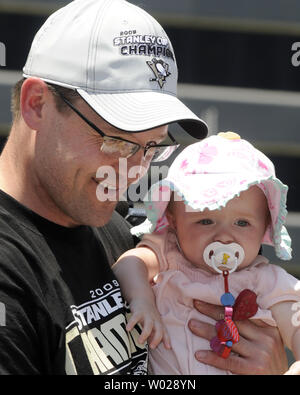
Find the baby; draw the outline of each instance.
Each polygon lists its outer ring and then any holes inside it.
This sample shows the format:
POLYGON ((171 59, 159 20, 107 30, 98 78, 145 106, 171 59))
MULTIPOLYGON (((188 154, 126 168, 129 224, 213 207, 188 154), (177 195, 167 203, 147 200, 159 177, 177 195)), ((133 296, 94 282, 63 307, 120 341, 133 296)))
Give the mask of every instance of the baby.
POLYGON ((113 268, 120 283, 124 295, 130 305, 132 315, 128 322, 127 330, 131 330, 136 323, 142 324, 141 342, 148 340, 150 348, 150 362, 154 374, 226 374, 230 373, 198 362, 194 357, 195 351, 212 349, 225 359, 230 354, 232 345, 240 339, 234 321, 249 318, 262 320, 270 325, 277 326, 286 346, 292 350, 296 359, 300 360, 300 323, 297 319, 296 310, 300 300, 300 282, 278 266, 270 264, 260 253, 262 243, 274 246, 276 255, 283 260, 291 259, 290 238, 285 228, 287 187, 276 178, 273 164, 265 155, 234 133, 228 132, 213 136, 189 146, 179 154, 170 168, 167 178, 152 186, 146 199, 147 221, 135 229, 135 233, 144 233, 144 237, 135 249, 123 254, 113 268), (193 318, 216 325, 217 335, 211 342, 193 335, 186 325, 193 318), (224 317, 217 323, 194 309, 193 299, 224 306, 224 317))

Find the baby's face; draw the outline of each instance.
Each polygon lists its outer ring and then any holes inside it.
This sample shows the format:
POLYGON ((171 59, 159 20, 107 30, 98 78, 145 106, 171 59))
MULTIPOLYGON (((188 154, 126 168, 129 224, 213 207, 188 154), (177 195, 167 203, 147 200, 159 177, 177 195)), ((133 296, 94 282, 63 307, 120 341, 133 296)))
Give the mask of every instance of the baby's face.
POLYGON ((211 211, 207 209, 202 212, 198 211, 194 211, 189 208, 181 201, 177 201, 173 202, 171 210, 167 214, 170 225, 176 230, 179 243, 186 258, 194 265, 210 271, 213 270, 206 265, 203 259, 203 252, 207 245, 217 241, 226 244, 233 243, 237 243, 244 249, 245 257, 243 262, 238 269, 248 266, 256 257, 260 248, 262 240, 269 222, 269 211, 264 193, 257 187, 255 186, 243 192, 237 197, 228 202, 226 206, 220 210, 215 210, 211 211))

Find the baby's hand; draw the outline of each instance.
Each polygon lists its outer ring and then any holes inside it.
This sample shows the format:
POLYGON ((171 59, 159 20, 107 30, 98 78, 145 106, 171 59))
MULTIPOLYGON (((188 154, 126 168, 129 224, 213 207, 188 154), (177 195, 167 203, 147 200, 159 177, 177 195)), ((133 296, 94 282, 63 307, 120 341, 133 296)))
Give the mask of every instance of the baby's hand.
POLYGON ((126 327, 126 331, 131 331, 138 322, 142 325, 142 332, 138 340, 139 343, 142 344, 148 339, 149 347, 154 350, 162 340, 166 349, 171 349, 170 339, 166 329, 162 322, 160 314, 157 309, 154 303, 150 302, 152 301, 138 299, 140 300, 135 300, 130 303, 130 308, 132 315, 129 320, 126 327))

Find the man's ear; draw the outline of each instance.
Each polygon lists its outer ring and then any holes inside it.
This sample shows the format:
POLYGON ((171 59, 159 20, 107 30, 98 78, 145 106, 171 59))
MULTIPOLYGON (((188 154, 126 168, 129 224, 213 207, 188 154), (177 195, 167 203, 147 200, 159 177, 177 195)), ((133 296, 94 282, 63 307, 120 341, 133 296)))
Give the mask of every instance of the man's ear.
POLYGON ((42 110, 46 100, 46 95, 49 94, 48 88, 46 84, 43 80, 34 77, 30 77, 23 82, 21 90, 20 101, 20 107, 22 116, 25 122, 29 128, 34 130, 38 130, 42 121, 42 110))

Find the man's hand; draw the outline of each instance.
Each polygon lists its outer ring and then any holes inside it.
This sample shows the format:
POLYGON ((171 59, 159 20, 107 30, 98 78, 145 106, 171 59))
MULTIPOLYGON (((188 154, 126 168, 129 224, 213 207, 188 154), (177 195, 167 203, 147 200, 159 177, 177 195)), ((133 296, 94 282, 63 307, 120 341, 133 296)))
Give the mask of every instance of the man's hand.
MULTIPOLYGON (((233 353, 225 360, 212 351, 197 350, 195 354, 196 359, 202 362, 220 369, 229 371, 235 374, 266 374, 271 375, 282 374, 287 371, 288 367, 287 358, 279 332, 277 328, 269 326, 258 320, 254 321, 247 320, 235 322, 239 331, 240 337, 240 341, 232 346, 233 353)), ((216 335, 215 326, 195 320, 189 321, 189 329, 196 335, 204 338, 210 340, 216 335)), ((210 304, 198 301, 194 301, 194 306, 199 312, 216 320, 220 320, 224 311, 224 307, 210 304)))

